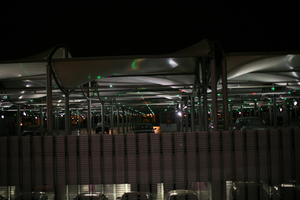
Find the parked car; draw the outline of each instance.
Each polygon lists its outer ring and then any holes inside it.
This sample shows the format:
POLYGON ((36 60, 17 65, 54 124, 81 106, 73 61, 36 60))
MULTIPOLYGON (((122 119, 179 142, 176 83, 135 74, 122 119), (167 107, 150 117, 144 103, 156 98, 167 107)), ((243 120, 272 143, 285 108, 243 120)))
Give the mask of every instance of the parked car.
POLYGON ((137 125, 136 123, 133 129, 133 131, 135 134, 142 133, 154 133, 153 125, 150 123, 138 123, 137 125))
POLYGON ((80 193, 82 194, 78 194, 73 200, 108 200, 108 198, 102 193, 80 193))
POLYGON ((143 192, 136 192, 132 191, 134 192, 128 192, 123 194, 121 198, 121 200, 152 200, 152 196, 151 193, 143 192))
POLYGON ((15 199, 16 200, 48 200, 48 197, 45 192, 29 192, 27 193, 22 193, 18 195, 17 196, 15 199))
POLYGON ((242 117, 237 119, 233 127, 233 130, 266 130, 267 128, 264 121, 258 117, 242 117))
POLYGON ((6 200, 8 199, 0 195, 0 200, 6 200))
POLYGON ((198 198, 197 193, 191 190, 173 190, 169 191, 167 195, 166 200, 198 200, 198 198))

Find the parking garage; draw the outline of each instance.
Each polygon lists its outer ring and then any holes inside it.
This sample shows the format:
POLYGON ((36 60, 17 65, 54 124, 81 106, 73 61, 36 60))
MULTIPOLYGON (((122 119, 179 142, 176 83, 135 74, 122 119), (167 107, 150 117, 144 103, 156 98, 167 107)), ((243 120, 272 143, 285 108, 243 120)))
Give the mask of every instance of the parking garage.
POLYGON ((72 199, 83 193, 89 194, 102 193, 110 200, 120 199, 125 192, 135 191, 151 193, 156 199, 165 199, 169 191, 178 190, 190 190, 195 192, 198 199, 297 199, 299 191, 299 116, 299 71, 300 55, 292 52, 280 53, 232 53, 226 54, 218 44, 207 40, 170 54, 160 55, 144 55, 109 57, 73 57, 67 47, 59 46, 41 54, 20 60, 1 62, 0 67, 1 98, 0 179, 0 195, 7 199, 13 199, 24 193, 39 192, 45 193, 48 199, 72 199))

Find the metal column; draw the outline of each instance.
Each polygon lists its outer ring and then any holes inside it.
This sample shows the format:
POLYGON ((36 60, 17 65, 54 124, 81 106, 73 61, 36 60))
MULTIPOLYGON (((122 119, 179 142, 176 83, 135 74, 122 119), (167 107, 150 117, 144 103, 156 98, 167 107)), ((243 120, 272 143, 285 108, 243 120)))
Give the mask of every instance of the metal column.
POLYGON ((39 111, 40 124, 40 128, 41 132, 43 132, 44 124, 43 109, 43 108, 41 105, 39 111))
POLYGON ((193 132, 195 128, 193 127, 195 126, 194 119, 195 118, 194 115, 195 114, 194 109, 195 109, 194 104, 194 96, 191 96, 191 132, 193 132))
POLYGON ((113 106, 113 102, 111 102, 111 106, 110 119, 110 124, 111 134, 113 134, 114 124, 114 116, 113 111, 114 113, 113 106))
POLYGON ((117 108, 117 114, 116 112, 117 116, 116 122, 117 130, 118 134, 120 134, 120 123, 119 119, 120 121, 119 117, 119 113, 120 115, 119 110, 119 106, 115 107, 117 108))
POLYGON ((69 93, 66 93, 65 96, 65 131, 66 135, 72 134, 70 132, 70 114, 69 99, 69 93))
POLYGON ((20 109, 20 105, 17 105, 17 135, 20 136, 21 136, 21 116, 20 109))
POLYGON ((102 134, 104 134, 104 102, 102 101, 100 105, 101 105, 101 126, 102 134))
POLYGON ((273 126, 275 126, 276 128, 277 124, 277 112, 276 99, 276 95, 273 95, 273 110, 272 108, 273 112, 273 126))
POLYGON ((125 134, 125 115, 124 112, 125 114, 124 109, 122 106, 122 133, 125 134))
POLYGON ((216 59, 214 53, 214 51, 210 61, 211 83, 211 96, 212 102, 211 100, 212 107, 211 105, 212 110, 211 111, 212 129, 215 130, 217 129, 218 125, 217 113, 218 111, 217 94, 217 78, 216 63, 216 59))
POLYGON ((48 134, 53 132, 53 113, 52 96, 52 75, 50 62, 47 66, 47 87, 46 85, 47 95, 46 101, 47 109, 47 129, 48 134))
POLYGON ((125 116, 126 122, 126 133, 130 132, 129 131, 128 127, 129 129, 128 125, 129 127, 129 120, 128 111, 125 110, 125 114, 126 118, 125 116))
POLYGON ((91 132, 91 127, 92 129, 91 124, 91 101, 90 94, 91 82, 88 83, 87 98, 87 104, 88 108, 87 113, 87 132, 90 136, 91 132))
POLYGON ((223 100, 223 104, 224 122, 224 130, 228 130, 229 126, 229 120, 228 103, 228 92, 227 75, 227 62, 226 57, 223 53, 222 64, 222 88, 223 96, 222 94, 223 100))
MULTIPOLYGON (((208 106, 207 93, 208 83, 207 74, 208 76, 207 70, 208 64, 206 59, 203 59, 201 64, 202 78, 202 91, 203 95, 202 108, 202 116, 203 126, 202 130, 205 131, 209 130, 208 129, 208 106)), ((201 99, 200 100, 201 102, 201 99)))

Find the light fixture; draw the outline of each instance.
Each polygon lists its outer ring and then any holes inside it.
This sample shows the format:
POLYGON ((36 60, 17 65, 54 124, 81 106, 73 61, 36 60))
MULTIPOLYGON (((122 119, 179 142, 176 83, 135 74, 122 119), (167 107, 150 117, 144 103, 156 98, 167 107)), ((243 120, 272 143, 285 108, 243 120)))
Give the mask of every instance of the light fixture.
POLYGON ((180 117, 182 117, 182 112, 180 111, 176 113, 178 114, 177 115, 180 117))
POLYGON ((4 115, 1 115, 1 118, 4 119, 4 115))
POLYGON ((174 68, 178 66, 178 63, 176 62, 171 58, 169 60, 168 58, 168 63, 174 68))
POLYGON ((296 100, 293 102, 294 106, 297 106, 298 102, 296 100))

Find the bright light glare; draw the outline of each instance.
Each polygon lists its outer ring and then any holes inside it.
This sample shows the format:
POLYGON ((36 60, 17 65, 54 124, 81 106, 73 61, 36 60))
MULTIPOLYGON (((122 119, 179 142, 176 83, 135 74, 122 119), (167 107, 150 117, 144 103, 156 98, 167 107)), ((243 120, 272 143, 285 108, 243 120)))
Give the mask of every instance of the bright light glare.
POLYGON ((281 108, 279 108, 279 109, 281 113, 283 109, 281 108))
POLYGON ((178 114, 177 115, 180 117, 182 117, 182 112, 180 111, 176 113, 178 114))
POLYGON ((1 118, 4 119, 4 115, 1 115, 1 118))
POLYGON ((168 63, 174 68, 178 66, 178 63, 174 61, 174 60, 170 58, 169 60, 168 58, 168 63))
POLYGON ((294 106, 297 106, 298 103, 299 102, 295 101, 293 102, 294 106))

